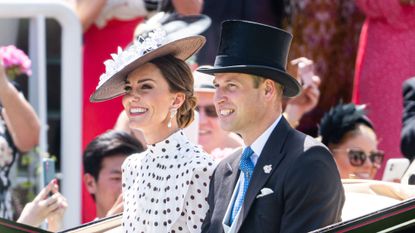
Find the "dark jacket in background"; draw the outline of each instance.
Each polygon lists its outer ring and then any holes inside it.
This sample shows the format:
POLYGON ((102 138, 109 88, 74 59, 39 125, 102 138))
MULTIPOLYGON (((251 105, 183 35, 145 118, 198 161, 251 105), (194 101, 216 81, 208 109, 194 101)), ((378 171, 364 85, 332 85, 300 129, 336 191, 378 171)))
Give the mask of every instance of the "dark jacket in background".
POLYGON ((401 151, 405 157, 411 160, 415 157, 415 77, 405 81, 403 85, 403 100, 404 108, 403 113, 402 120, 403 126, 402 124, 401 141, 401 151))
POLYGON ((197 58, 197 63, 200 65, 213 65, 219 45, 220 38, 221 22, 226 20, 233 19, 248 20, 282 28, 282 21, 284 13, 284 1, 280 0, 205 0, 202 13, 210 17, 212 21, 212 23, 208 30, 202 34, 207 38, 207 42, 198 53, 197 58))

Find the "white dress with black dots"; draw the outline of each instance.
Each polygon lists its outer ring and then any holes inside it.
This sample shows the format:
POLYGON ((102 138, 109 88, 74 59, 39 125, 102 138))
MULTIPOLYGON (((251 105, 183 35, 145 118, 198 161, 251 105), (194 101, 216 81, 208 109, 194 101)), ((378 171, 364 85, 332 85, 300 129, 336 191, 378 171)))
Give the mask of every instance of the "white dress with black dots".
POLYGON ((123 196, 124 200, 123 227, 124 232, 133 233, 169 233, 192 232, 200 232, 202 224, 208 210, 207 198, 209 190, 209 184, 215 165, 212 159, 198 147, 192 144, 184 135, 182 131, 178 131, 165 140, 156 144, 149 145, 145 152, 129 156, 122 165, 123 196))

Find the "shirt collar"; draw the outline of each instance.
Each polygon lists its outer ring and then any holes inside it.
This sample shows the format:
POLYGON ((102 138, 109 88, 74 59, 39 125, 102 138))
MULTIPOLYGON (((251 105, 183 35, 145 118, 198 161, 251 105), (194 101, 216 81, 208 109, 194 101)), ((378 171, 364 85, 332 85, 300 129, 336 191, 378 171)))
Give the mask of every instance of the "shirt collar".
POLYGON ((276 126, 279 122, 281 118, 281 114, 274 122, 274 123, 265 130, 256 140, 252 143, 251 148, 254 152, 254 154, 250 157, 255 166, 258 159, 260 154, 261 154, 264 147, 270 135, 276 126))

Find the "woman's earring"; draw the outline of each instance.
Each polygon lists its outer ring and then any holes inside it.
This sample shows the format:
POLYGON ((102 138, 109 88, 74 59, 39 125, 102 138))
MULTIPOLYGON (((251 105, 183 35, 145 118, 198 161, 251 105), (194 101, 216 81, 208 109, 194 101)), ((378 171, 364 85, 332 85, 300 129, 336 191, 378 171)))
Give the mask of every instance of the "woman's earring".
POLYGON ((176 108, 172 108, 171 110, 170 108, 170 119, 167 126, 169 127, 167 128, 171 128, 172 126, 172 121, 177 112, 177 109, 176 108))

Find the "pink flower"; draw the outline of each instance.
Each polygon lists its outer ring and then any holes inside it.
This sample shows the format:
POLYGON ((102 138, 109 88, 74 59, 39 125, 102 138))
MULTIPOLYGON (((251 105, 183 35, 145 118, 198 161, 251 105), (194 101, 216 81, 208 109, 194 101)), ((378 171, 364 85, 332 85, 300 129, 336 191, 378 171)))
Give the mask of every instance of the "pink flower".
POLYGON ((25 53, 21 50, 17 48, 13 45, 9 45, 9 46, 0 47, 0 57, 5 68, 8 77, 13 80, 14 79, 19 75, 21 74, 25 74, 29 76, 32 74, 31 67, 31 61, 25 53))

